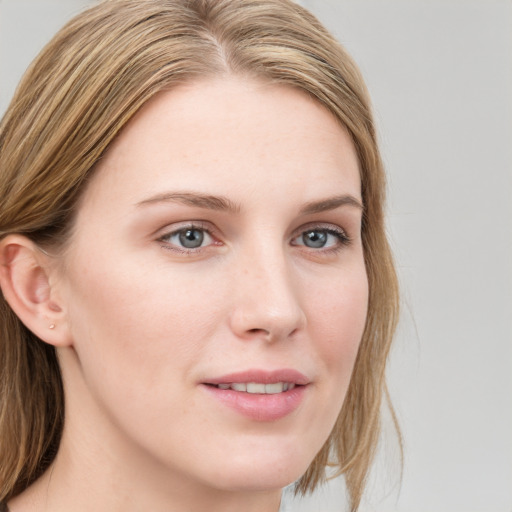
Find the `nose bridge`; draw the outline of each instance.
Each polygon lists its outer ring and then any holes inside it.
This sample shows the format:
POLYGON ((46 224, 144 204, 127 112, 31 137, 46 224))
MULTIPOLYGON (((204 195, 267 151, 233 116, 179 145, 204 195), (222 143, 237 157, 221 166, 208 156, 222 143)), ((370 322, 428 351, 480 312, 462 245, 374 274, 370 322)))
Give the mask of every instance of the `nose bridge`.
POLYGON ((301 306, 298 287, 293 278, 291 265, 282 242, 266 240, 266 242, 258 247, 246 251, 239 261, 239 266, 236 276, 233 312, 232 319, 232 328, 239 336, 244 337, 264 336, 271 340, 286 338, 305 325, 305 315, 301 306))

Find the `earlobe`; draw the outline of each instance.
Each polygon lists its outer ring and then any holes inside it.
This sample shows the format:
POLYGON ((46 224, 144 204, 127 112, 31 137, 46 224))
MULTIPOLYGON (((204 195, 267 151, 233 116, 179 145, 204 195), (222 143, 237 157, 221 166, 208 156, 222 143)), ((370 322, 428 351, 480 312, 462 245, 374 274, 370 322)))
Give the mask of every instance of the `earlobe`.
POLYGON ((55 297, 56 293, 51 287, 49 258, 32 240, 20 235, 9 235, 0 241, 0 285, 5 299, 24 325, 43 341, 56 346, 65 346, 71 344, 64 308, 55 297))

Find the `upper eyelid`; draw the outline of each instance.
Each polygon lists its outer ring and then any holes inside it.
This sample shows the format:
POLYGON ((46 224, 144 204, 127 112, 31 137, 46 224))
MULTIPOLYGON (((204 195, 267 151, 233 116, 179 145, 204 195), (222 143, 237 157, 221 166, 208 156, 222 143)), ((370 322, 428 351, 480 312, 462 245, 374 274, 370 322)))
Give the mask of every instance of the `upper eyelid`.
POLYGON ((220 245, 218 237, 215 236, 210 229, 209 229, 196 223, 189 222, 173 229, 168 229, 157 237, 156 241, 160 243, 161 247, 178 254, 199 255, 210 248, 211 246, 220 245), (182 231, 188 230, 186 229, 194 229, 203 231, 208 234, 211 240, 207 245, 191 248, 184 247, 170 241, 170 238, 175 236, 182 231))
POLYGON ((324 232, 339 239, 339 242, 343 243, 352 241, 352 238, 348 235, 346 231, 340 228, 318 227, 314 227, 310 228, 301 230, 297 233, 291 237, 291 241, 295 240, 306 233, 315 231, 324 232))
POLYGON ((187 225, 166 231, 161 237, 164 237, 174 235, 183 231, 190 230, 194 230, 203 231, 207 233, 211 236, 213 236, 212 234, 212 230, 206 227, 194 224, 187 224, 187 225))
POLYGON ((337 252, 344 246, 351 245, 355 239, 348 233, 346 229, 335 223, 329 222, 319 222, 311 222, 301 226, 295 230, 290 240, 290 244, 299 248, 305 248, 319 254, 337 252), (299 243, 292 243, 305 233, 315 231, 322 231, 326 232, 337 239, 337 241, 333 246, 316 248, 309 248, 307 245, 299 243))
POLYGON ((212 235, 217 230, 211 226, 211 224, 206 221, 195 220, 193 221, 186 221, 169 224, 164 227, 157 230, 156 235, 161 238, 174 234, 183 230, 190 229, 195 229, 202 230, 212 235))
MULTIPOLYGON (((211 235, 223 233, 223 232, 209 221, 203 220, 188 220, 169 224, 164 227, 157 230, 155 234, 160 238, 173 234, 185 229, 196 229, 203 230, 211 235)), ((303 233, 314 229, 325 230, 331 230, 349 236, 347 231, 344 227, 332 222, 312 221, 293 229, 290 236, 293 238, 303 233)))
POLYGON ((330 222, 310 222, 297 228, 293 231, 292 238, 301 234, 305 232, 315 230, 313 229, 328 231, 334 231, 338 233, 343 234, 348 237, 348 233, 346 229, 334 223, 330 222))

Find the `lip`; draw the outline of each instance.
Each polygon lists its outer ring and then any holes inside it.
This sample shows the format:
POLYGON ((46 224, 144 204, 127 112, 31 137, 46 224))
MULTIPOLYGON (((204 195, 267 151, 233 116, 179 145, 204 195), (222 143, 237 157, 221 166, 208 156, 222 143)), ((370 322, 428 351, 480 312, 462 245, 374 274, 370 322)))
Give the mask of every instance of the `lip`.
POLYGON ((272 422, 284 418, 292 413, 299 407, 303 400, 310 381, 305 375, 293 369, 283 369, 270 371, 254 369, 225 375, 215 378, 209 379, 201 384, 202 388, 212 397, 235 412, 252 420, 260 422, 272 422), (267 384, 282 382, 294 383, 296 386, 292 389, 278 394, 255 394, 237 391, 230 389, 221 389, 214 386, 220 384, 229 384, 236 382, 253 382, 267 384))
POLYGON ((245 371, 227 374, 216 378, 209 379, 204 382, 206 384, 212 384, 216 385, 221 384, 228 384, 236 382, 254 382, 266 384, 270 384, 280 382, 288 382, 303 386, 309 384, 310 380, 305 375, 298 371, 293 369, 281 369, 270 371, 259 369, 251 369, 245 371))

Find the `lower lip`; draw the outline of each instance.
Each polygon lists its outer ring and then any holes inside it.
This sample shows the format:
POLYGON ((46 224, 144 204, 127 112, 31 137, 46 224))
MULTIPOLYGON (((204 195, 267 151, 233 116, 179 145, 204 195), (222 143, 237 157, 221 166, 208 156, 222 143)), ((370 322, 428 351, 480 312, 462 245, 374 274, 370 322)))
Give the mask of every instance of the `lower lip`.
POLYGON ((203 385, 203 388, 217 399, 235 411, 255 421, 266 422, 276 421, 287 416, 296 410, 302 402, 305 392, 307 386, 297 386, 293 389, 285 392, 273 394, 255 394, 236 391, 231 389, 225 390, 220 389, 214 386, 207 385, 203 385))

